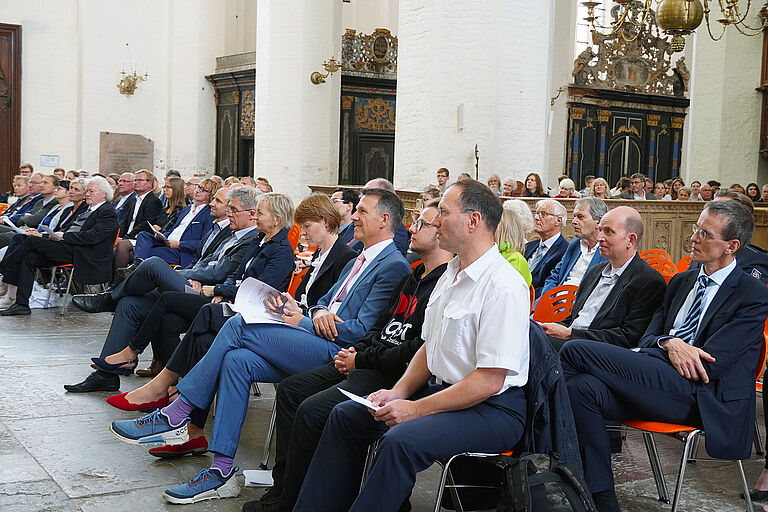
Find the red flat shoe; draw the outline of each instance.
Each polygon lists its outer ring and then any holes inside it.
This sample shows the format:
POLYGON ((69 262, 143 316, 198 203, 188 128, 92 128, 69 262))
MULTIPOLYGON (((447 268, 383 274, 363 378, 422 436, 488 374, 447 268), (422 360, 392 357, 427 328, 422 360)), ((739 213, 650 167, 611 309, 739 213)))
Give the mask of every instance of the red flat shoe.
POLYGON ((192 439, 185 443, 178 445, 166 445, 150 449, 148 452, 151 455, 162 458, 174 458, 183 456, 188 454, 193 455, 205 454, 208 450, 208 443, 204 435, 199 437, 192 439))
POLYGON ((111 396, 106 399, 107 403, 119 409, 129 411, 152 410, 166 406, 169 402, 168 395, 159 400, 152 402, 137 404, 131 403, 125 398, 128 392, 112 396, 111 396))

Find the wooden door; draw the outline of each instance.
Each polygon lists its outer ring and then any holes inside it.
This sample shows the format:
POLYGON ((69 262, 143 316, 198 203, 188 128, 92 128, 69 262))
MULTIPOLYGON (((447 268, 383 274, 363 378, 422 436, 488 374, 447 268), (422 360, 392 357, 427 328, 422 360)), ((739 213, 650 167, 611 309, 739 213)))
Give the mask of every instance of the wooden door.
POLYGON ((11 188, 11 179, 18 169, 21 162, 20 152, 21 64, 21 26, 0 23, 0 188, 7 193, 11 188))

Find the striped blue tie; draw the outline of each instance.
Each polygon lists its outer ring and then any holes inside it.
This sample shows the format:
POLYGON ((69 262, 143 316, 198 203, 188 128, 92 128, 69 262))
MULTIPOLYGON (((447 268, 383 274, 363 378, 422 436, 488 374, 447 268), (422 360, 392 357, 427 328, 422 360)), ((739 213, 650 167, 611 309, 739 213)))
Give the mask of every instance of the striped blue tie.
POLYGON ((698 285, 695 297, 690 309, 681 327, 676 331, 675 336, 681 339, 687 343, 691 343, 697 330, 701 315, 703 299, 706 289, 711 279, 705 275, 702 275, 697 278, 698 285))
POLYGON ((546 246, 541 241, 537 249, 534 253, 531 258, 528 262, 530 271, 534 272, 536 267, 542 260, 546 252, 546 246))

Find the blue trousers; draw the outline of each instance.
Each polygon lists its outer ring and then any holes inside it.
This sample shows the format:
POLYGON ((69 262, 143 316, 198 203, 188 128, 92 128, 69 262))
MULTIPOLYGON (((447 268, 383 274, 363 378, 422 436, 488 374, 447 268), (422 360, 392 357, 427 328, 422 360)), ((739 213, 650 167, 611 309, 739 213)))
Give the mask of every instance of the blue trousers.
POLYGON ((169 264, 181 265, 181 255, 179 249, 172 249, 164 244, 164 243, 153 235, 147 232, 140 232, 137 237, 137 241, 134 250, 134 258, 138 258, 144 260, 153 256, 159 257, 169 264))
POLYGON ((565 344, 560 353, 561 361, 573 410, 587 485, 592 493, 609 490, 614 488, 609 439, 605 426, 606 420, 621 421, 633 418, 697 426, 701 424, 695 393, 698 384, 679 375, 670 363, 650 355, 631 351, 621 347, 589 340, 572 340, 565 344))
POLYGON ((329 362, 342 347, 304 330, 273 324, 246 324, 239 314, 228 320, 219 332, 205 356, 193 367, 177 386, 179 392, 188 402, 201 409, 209 407, 217 390, 218 396, 215 421, 209 450, 233 458, 239 442, 240 432, 247 410, 251 382, 278 382, 287 376, 308 370, 329 362))
MULTIPOLYGON (((349 510, 363 512, 382 511, 397 511, 414 485, 416 474, 432 465, 436 460, 467 451, 496 453, 509 450, 520 440, 525 422, 526 401, 522 388, 513 387, 498 395, 467 409, 430 415, 409 421, 388 429, 384 423, 375 421, 367 408, 352 401, 346 401, 336 406, 331 413, 311 462, 294 510, 332 512, 349 510), (381 439, 369 477, 358 495, 357 492, 369 444, 381 439)), ((442 387, 432 386, 411 398, 415 398, 439 391, 442 387)))

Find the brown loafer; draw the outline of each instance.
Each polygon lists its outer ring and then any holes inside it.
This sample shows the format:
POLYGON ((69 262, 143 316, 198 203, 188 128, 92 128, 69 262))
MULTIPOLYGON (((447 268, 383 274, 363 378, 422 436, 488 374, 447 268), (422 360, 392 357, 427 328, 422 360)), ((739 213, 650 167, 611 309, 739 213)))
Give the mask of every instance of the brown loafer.
POLYGON ((142 377, 148 377, 152 378, 158 375, 163 368, 163 364, 158 361, 153 359, 153 360, 149 368, 145 369, 140 369, 135 372, 136 375, 142 377))

